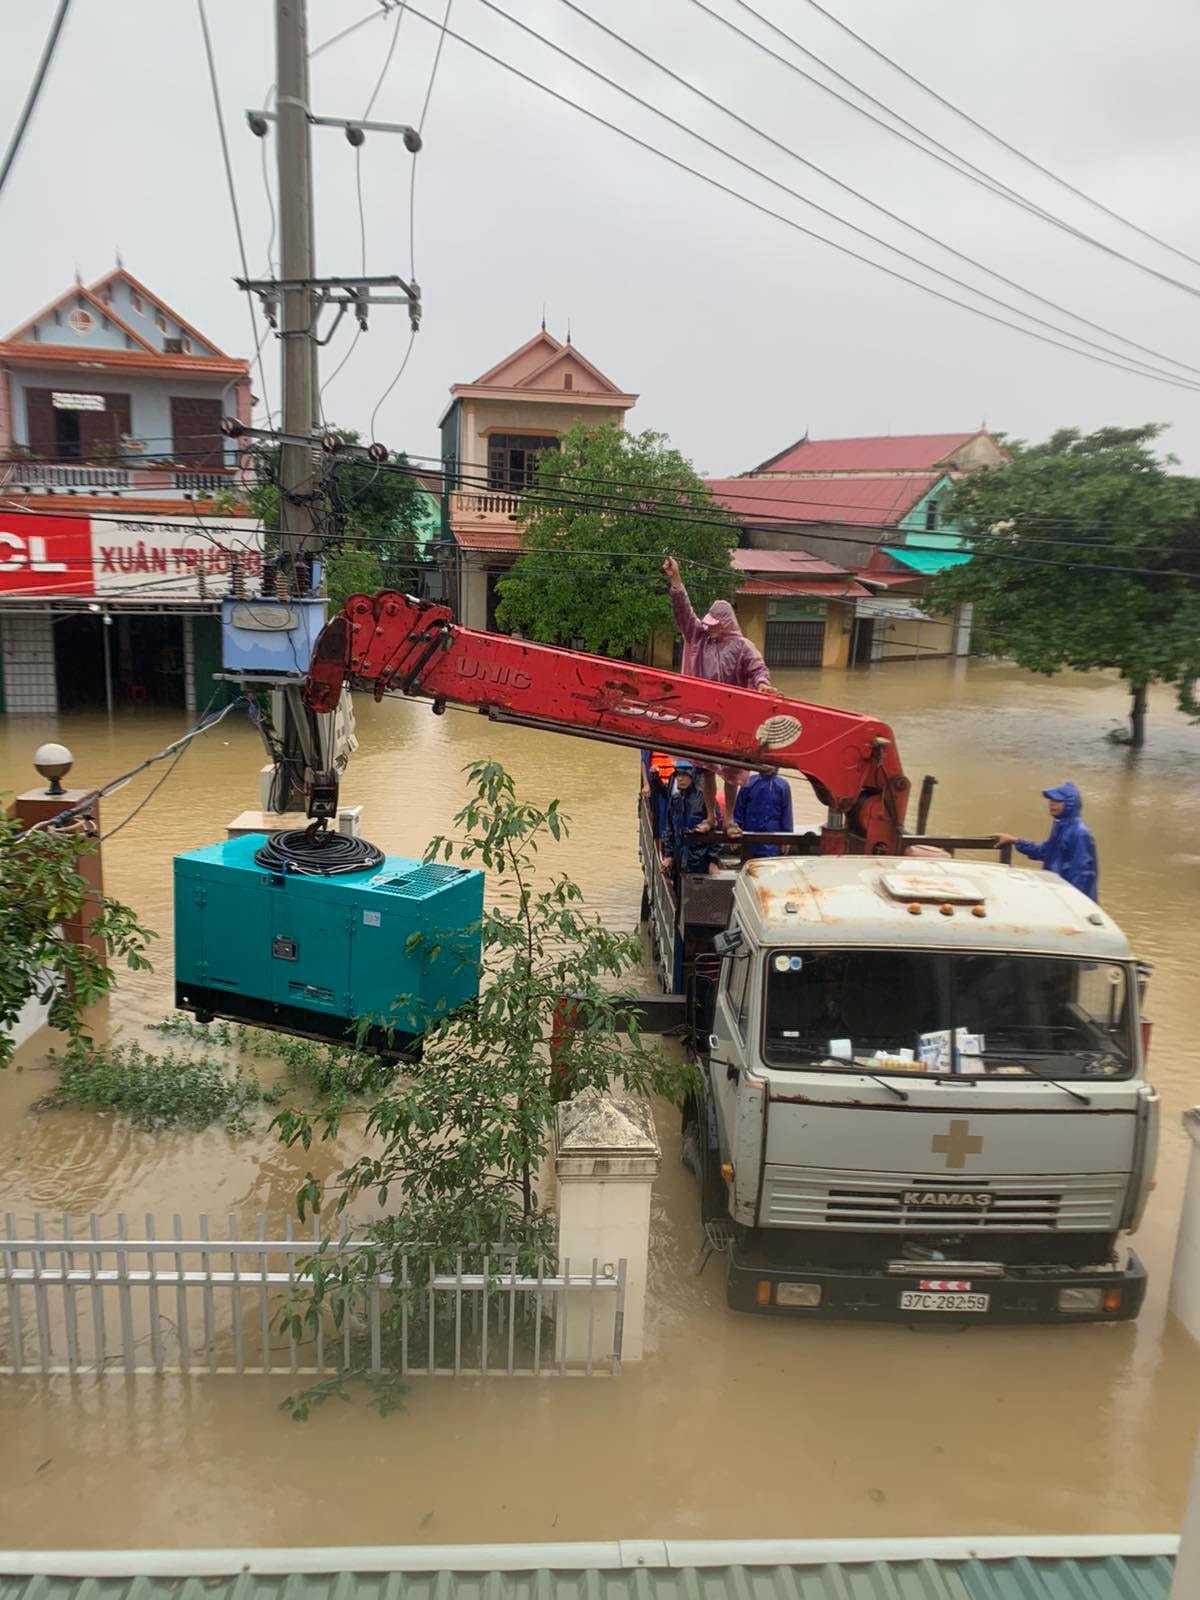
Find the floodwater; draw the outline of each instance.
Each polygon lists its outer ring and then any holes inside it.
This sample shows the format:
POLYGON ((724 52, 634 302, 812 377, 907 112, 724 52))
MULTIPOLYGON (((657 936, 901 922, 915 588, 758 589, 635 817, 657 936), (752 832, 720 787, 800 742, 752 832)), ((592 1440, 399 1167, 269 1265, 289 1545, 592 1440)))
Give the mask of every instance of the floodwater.
MULTIPOLYGON (((1200 738, 1162 693, 1153 696, 1149 748, 1136 758, 1103 737, 1125 712, 1120 685, 1101 676, 1039 680, 998 664, 921 663, 854 675, 780 674, 786 693, 870 711, 892 722, 908 774, 937 773, 934 830, 1040 832, 1043 786, 1070 777, 1081 785, 1101 853, 1103 900, 1153 966, 1151 1070, 1165 1107, 1159 1180, 1138 1245, 1151 1273, 1148 1303, 1136 1326, 911 1331, 902 1327, 808 1326, 736 1316, 725 1308, 719 1259, 696 1278, 695 1192, 679 1165, 675 1117, 662 1109, 663 1171, 655 1192, 647 1358, 615 1380, 414 1380, 406 1413, 381 1421, 365 1402, 327 1407, 302 1427, 277 1411, 287 1378, 0 1380, 0 1548, 238 1546, 670 1537, 712 1538, 1165 1531, 1177 1527, 1200 1411, 1200 1355, 1165 1312, 1166 1289, 1185 1164, 1179 1113, 1200 1098, 1195 921, 1200 892, 1200 738)), ((632 753, 395 702, 359 709, 360 746, 344 795, 365 805, 366 833, 389 852, 417 854, 464 796, 463 763, 484 753, 504 761, 530 799, 560 798, 575 824, 571 839, 543 860, 576 876, 591 907, 615 925, 632 925, 639 902, 632 753)), ((53 1080, 42 1050, 28 1047, 0 1084, 0 1210, 284 1217, 304 1162, 261 1136, 151 1135, 96 1116, 30 1110, 53 1080)), ((218 839, 231 816, 256 803, 261 750, 248 726, 232 717, 191 751, 142 814, 106 847, 106 885, 160 931, 155 975, 123 982, 107 1021, 131 1036, 170 1010, 170 872, 173 853, 218 839)), ((51 736, 72 746, 77 783, 101 782, 174 738, 183 719, 139 710, 117 718, 0 719, 0 789, 28 787, 32 748, 51 736)), ((148 791, 154 771, 107 802, 105 826, 119 822, 148 791)))

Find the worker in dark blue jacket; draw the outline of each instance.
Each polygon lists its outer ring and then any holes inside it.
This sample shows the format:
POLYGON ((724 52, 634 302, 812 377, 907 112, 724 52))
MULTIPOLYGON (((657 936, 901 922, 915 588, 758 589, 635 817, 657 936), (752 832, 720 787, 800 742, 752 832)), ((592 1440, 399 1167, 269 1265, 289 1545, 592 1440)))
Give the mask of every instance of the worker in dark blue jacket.
MULTIPOLYGON (((789 785, 776 768, 768 768, 751 775, 748 783, 740 789, 734 806, 732 835, 738 832, 757 833, 793 832, 792 792, 789 785)), ((752 847, 751 854, 754 858, 780 855, 779 846, 761 843, 752 847)))
POLYGON ((693 762, 681 759, 676 762, 674 782, 669 800, 662 842, 664 868, 676 876, 680 874, 715 874, 719 871, 717 846, 695 837, 686 837, 690 833, 704 833, 711 830, 704 797, 693 762))
POLYGON ((1043 791, 1053 822, 1049 837, 1041 844, 1008 834, 996 834, 997 844, 1012 844, 1023 856, 1042 862, 1045 870, 1053 872, 1094 900, 1098 900, 1098 863, 1094 836, 1082 817, 1082 795, 1075 784, 1066 782, 1043 791))

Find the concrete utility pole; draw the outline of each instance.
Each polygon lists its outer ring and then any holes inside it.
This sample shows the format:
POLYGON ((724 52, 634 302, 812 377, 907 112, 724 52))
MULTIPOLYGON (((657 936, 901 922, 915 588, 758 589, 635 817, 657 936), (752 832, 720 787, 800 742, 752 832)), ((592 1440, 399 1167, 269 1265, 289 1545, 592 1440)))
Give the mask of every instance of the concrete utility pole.
MULTIPOLYGON (((306 0, 276 0, 277 164, 281 251, 280 275, 284 284, 314 278, 314 238, 306 0)), ((282 431, 286 436, 311 438, 316 421, 317 351, 312 329, 316 310, 311 287, 282 288, 280 330, 282 345, 282 431)), ((313 490, 312 450, 296 442, 280 446, 280 570, 287 575, 291 593, 306 593, 309 587, 296 558, 314 548, 312 506, 296 501, 313 490)))

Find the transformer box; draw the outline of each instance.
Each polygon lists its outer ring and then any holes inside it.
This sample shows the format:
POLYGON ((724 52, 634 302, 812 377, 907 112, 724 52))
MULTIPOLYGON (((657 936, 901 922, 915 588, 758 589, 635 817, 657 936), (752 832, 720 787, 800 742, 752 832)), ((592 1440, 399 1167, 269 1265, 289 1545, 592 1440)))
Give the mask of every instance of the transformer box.
POLYGON ((389 856, 381 864, 331 877, 271 869, 256 863, 255 854, 268 836, 251 834, 176 856, 174 866, 176 1006, 203 1018, 218 1016, 310 1037, 348 1041, 359 1017, 390 1019, 395 1034, 374 1023, 365 1043, 381 1050, 405 1051, 434 1020, 478 995, 483 878, 480 871, 389 856))

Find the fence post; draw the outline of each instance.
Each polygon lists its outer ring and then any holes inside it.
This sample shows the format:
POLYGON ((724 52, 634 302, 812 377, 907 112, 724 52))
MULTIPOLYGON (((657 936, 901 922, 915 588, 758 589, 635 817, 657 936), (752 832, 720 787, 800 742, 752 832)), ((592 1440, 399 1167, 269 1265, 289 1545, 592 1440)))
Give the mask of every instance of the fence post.
POLYGON ((1189 1163, 1171 1281, 1169 1303, 1171 1311, 1177 1316, 1193 1339, 1200 1345, 1200 1107, 1185 1111, 1182 1121, 1190 1140, 1189 1163))
MULTIPOLYGON (((599 1276, 616 1278, 620 1260, 627 1262, 621 1360, 638 1360, 642 1358, 651 1192, 661 1165, 661 1152, 648 1103, 634 1097, 588 1088, 556 1109, 556 1169, 558 1192, 558 1247, 560 1262, 596 1263, 599 1276)), ((564 1295, 565 1327, 558 1330, 568 1362, 588 1358, 590 1312, 582 1303, 590 1291, 584 1289, 564 1295)), ((606 1295, 595 1305, 594 1347, 597 1358, 606 1359, 614 1348, 616 1295, 606 1295)))

